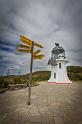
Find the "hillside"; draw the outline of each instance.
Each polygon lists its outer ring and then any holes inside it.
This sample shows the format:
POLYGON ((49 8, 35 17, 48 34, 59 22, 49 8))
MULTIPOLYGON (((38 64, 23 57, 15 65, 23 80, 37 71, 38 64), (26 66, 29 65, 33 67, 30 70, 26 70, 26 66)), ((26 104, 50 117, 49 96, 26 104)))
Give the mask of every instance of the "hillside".
MULTIPOLYGON (((22 84, 26 83, 28 86, 29 80, 29 74, 25 74, 27 75, 12 76, 6 76, 0 77, 0 87, 6 87, 10 84, 22 84)), ((82 67, 78 66, 68 66, 67 69, 68 75, 71 81, 72 80, 77 81, 82 80, 82 67)), ((38 71, 33 73, 32 81, 32 85, 37 85, 38 83, 38 81, 44 81, 49 79, 50 75, 50 71, 38 71)))
POLYGON ((68 66, 67 69, 68 75, 70 79, 70 80, 74 80, 77 81, 82 80, 82 67, 80 66, 68 66))

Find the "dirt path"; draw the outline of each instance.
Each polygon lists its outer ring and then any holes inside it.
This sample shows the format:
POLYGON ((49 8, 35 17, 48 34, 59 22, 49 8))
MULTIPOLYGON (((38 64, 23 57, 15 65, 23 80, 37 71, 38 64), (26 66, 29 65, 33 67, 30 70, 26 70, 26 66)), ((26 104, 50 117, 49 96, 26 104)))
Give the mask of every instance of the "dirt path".
POLYGON ((5 93, 1 94, 0 95, 0 124, 82 124, 82 83, 80 82, 73 82, 73 84, 62 84, 64 85, 56 84, 49 84, 46 82, 42 82, 44 83, 40 83, 40 85, 35 87, 32 87, 32 93, 31 104, 29 107, 27 104, 28 88, 18 90, 10 91, 6 91, 5 93))

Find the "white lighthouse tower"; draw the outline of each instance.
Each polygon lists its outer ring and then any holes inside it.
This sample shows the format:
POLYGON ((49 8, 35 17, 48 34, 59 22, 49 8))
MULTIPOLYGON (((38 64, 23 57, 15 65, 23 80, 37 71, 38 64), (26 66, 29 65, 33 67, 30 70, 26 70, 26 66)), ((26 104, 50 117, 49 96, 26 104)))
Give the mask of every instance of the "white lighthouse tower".
POLYGON ((72 83, 69 79, 67 75, 67 71, 66 64, 70 62, 69 61, 65 55, 65 51, 60 45, 59 47, 59 43, 55 43, 56 46, 52 49, 52 56, 50 60, 49 58, 48 65, 51 65, 51 75, 49 80, 47 81, 50 83, 57 83, 62 84, 67 83, 65 84, 72 83))

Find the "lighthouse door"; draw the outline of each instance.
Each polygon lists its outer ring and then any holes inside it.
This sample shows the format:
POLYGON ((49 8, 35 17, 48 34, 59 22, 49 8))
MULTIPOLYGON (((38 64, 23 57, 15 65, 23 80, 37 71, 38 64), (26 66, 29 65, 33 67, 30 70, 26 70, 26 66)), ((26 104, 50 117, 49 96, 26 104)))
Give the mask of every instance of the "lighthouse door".
POLYGON ((61 63, 59 63, 59 67, 61 70, 61 63))
POLYGON ((54 78, 56 78, 56 73, 54 73, 54 78))

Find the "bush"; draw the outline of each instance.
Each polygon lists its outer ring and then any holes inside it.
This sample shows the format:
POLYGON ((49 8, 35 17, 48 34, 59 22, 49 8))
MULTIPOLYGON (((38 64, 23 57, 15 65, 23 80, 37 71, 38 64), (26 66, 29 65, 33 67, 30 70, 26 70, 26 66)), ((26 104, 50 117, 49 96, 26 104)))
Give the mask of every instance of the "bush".
MULTIPOLYGON (((6 76, 0 77, 0 87, 8 87, 9 84, 27 84, 28 87, 29 81, 29 74, 25 75, 17 76, 6 76)), ((82 80, 82 67, 76 66, 68 66, 67 69, 68 75, 71 81, 72 80, 77 81, 82 80)), ((35 72, 33 73, 31 85, 34 86, 38 85, 38 81, 44 81, 49 79, 50 77, 50 71, 37 71, 39 72, 35 72)))
POLYGON ((9 81, 4 79, 1 79, 0 82, 0 86, 1 88, 5 88, 8 87, 9 83, 9 81))

